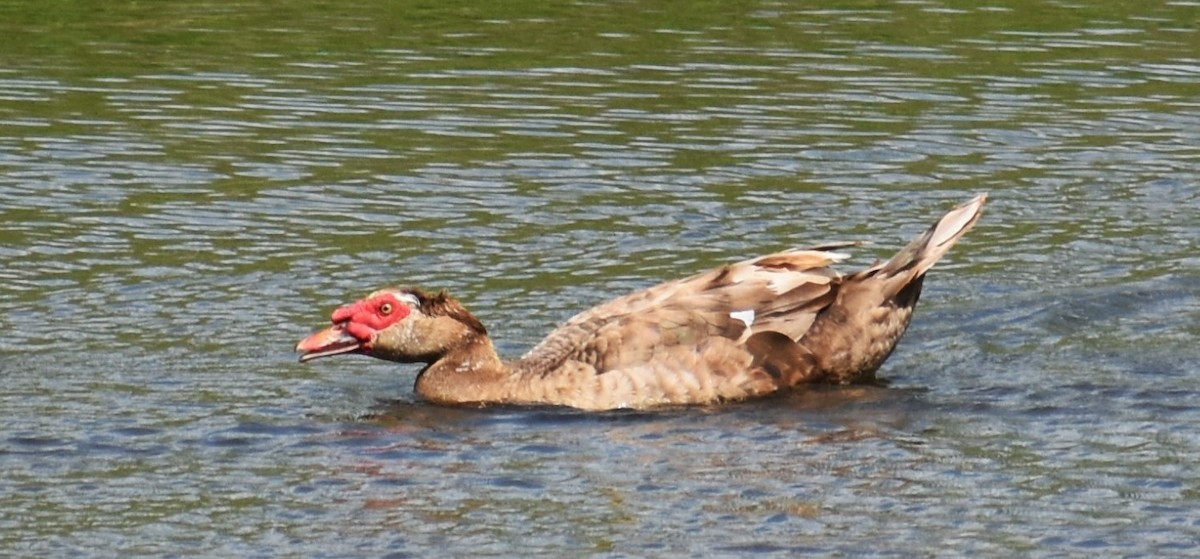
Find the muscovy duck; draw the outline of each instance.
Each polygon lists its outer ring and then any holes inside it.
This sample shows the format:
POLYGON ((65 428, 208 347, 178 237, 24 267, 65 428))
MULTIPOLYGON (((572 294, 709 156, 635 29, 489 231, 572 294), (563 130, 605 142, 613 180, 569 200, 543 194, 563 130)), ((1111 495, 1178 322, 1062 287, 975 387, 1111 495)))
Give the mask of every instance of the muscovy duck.
POLYGON ((415 389, 422 398, 437 404, 490 404, 562 405, 589 410, 717 403, 759 397, 814 383, 846 384, 871 381, 908 326, 927 271, 977 222, 987 196, 982 194, 958 206, 887 261, 845 276, 830 267, 846 256, 839 251, 859 243, 842 243, 785 251, 727 265, 694 276, 657 285, 604 303, 568 319, 525 355, 515 360, 501 360, 482 322, 444 291, 433 293, 410 287, 385 288, 332 312, 332 326, 301 341, 296 348, 302 362, 334 355, 355 353, 403 363, 426 363, 416 378, 415 389))

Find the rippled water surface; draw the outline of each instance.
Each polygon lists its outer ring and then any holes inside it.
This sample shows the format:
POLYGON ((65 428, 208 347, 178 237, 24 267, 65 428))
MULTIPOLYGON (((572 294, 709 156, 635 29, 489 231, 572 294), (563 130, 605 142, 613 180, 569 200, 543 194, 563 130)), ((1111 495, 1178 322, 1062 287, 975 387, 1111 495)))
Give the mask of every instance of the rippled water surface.
POLYGON ((1190 1, 945 3, 935 0, 897 3, 811 2, 349 3, 0 3, 0 550, 10 556, 221 556, 225 557, 496 556, 1176 556, 1200 542, 1200 81, 1200 5, 1190 1), (410 392, 415 368, 352 357, 297 364, 291 347, 341 303, 393 282, 451 289, 489 324, 503 353, 519 354, 570 314, 623 292, 766 251, 828 240, 867 239, 850 268, 885 257, 950 206, 984 190, 992 195, 985 218, 930 276, 914 325, 882 372, 891 386, 814 390, 776 401, 653 413, 586 414, 556 409, 444 409, 422 403, 410 392))

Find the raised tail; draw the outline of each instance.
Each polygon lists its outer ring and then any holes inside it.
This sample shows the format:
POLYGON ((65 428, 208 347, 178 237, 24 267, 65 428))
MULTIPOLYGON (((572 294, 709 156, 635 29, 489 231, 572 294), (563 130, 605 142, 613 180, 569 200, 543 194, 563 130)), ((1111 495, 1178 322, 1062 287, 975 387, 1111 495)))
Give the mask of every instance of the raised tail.
POLYGON ((810 329, 799 341, 816 359, 816 373, 829 382, 840 383, 869 381, 874 378, 874 373, 890 354, 907 327, 921 292, 926 272, 978 221, 987 195, 981 194, 946 213, 940 220, 887 261, 844 277, 837 291, 836 300, 818 315, 810 329))
MULTIPOLYGON (((912 241, 889 260, 868 270, 868 271, 894 277, 903 275, 911 281, 925 274, 936 262, 940 260, 961 237, 975 225, 979 218, 988 194, 980 194, 954 208, 921 235, 912 241)), ((900 282, 899 288, 903 287, 904 282, 900 282)))

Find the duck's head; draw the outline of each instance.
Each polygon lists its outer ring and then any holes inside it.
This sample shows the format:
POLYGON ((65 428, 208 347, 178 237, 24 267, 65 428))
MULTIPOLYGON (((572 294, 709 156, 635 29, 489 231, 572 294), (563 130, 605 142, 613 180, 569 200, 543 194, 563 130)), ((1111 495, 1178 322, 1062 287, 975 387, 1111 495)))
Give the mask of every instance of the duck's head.
POLYGON ((309 336, 297 344, 296 351, 301 353, 300 362, 336 355, 357 353, 391 361, 432 363, 447 353, 477 337, 486 336, 486 330, 480 321, 472 315, 457 301, 444 292, 431 294, 415 288, 396 287, 381 289, 356 302, 339 307, 331 315, 332 326, 309 336))

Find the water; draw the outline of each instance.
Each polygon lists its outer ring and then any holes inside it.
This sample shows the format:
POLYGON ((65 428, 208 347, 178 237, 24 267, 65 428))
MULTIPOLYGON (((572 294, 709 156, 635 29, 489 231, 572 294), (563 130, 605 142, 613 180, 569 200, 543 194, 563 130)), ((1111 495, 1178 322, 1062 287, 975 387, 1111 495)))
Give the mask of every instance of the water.
POLYGON ((1005 1, 970 8, 935 1, 881 4, 590 2, 575 5, 371 2, 348 5, 185 2, 111 5, 0 3, 0 518, 0 549, 10 556, 428 556, 790 556, 798 554, 912 556, 1178 556, 1200 541, 1199 392, 1200 258, 1200 65, 1195 2, 1074 4, 1005 1), (290 348, 341 303, 393 282, 451 289, 488 323, 503 353, 518 355, 565 317, 614 295, 750 255, 824 240, 867 239, 850 269, 886 256, 952 205, 984 190, 993 196, 982 222, 932 273, 913 327, 881 373, 892 386, 817 390, 776 401, 654 413, 587 414, 555 409, 445 409, 425 405, 410 394, 414 369, 355 357, 298 365, 290 348))

